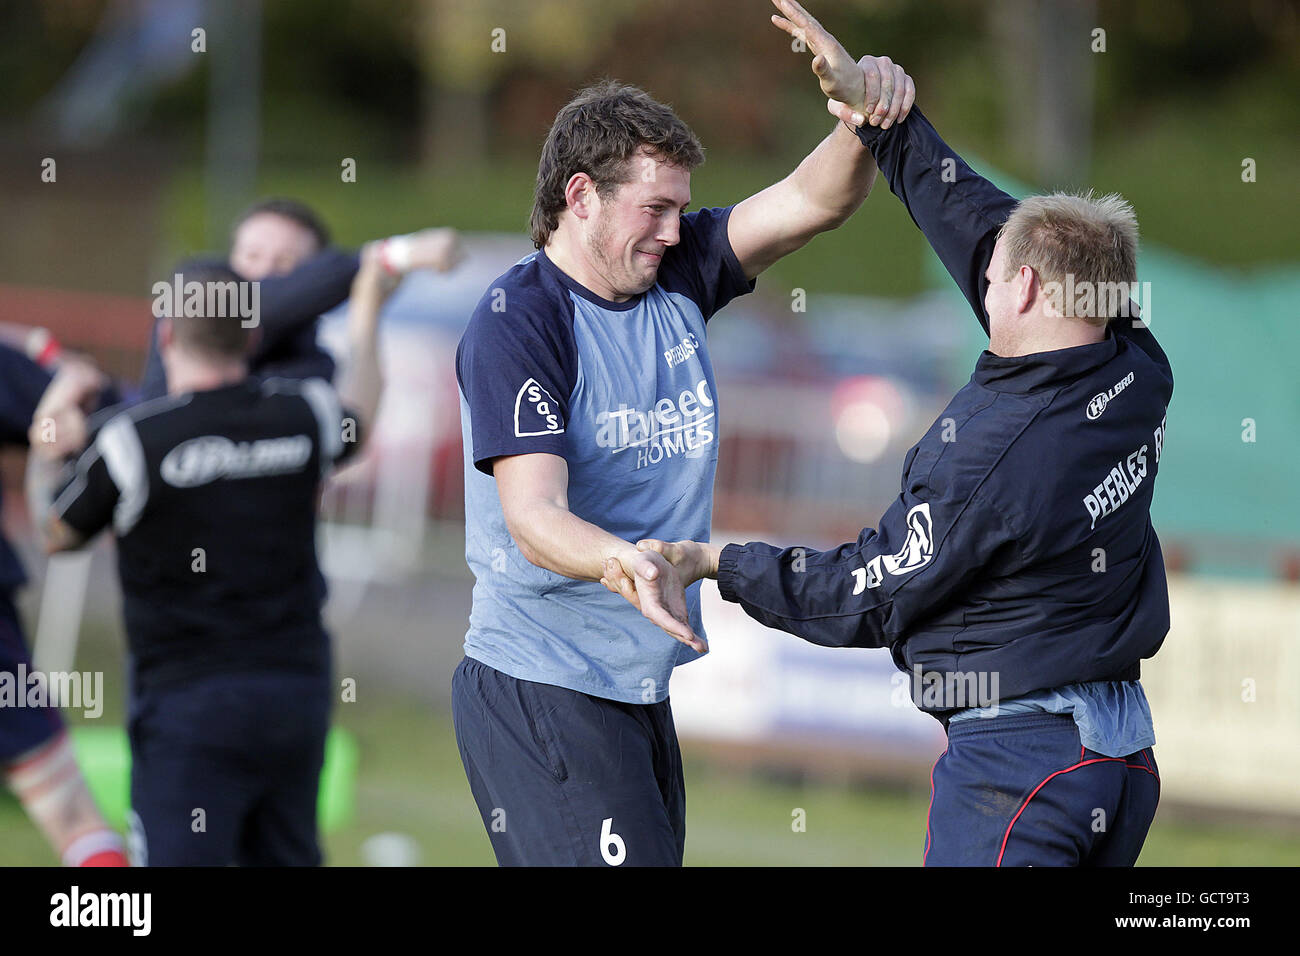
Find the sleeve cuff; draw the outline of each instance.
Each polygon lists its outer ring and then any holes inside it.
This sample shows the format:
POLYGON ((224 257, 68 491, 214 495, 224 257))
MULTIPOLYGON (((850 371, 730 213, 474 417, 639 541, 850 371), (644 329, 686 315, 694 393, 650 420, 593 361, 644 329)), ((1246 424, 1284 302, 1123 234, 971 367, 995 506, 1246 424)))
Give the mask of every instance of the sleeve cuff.
POLYGON ((857 136, 862 145, 870 149, 874 147, 881 137, 881 135, 887 131, 878 126, 871 126, 869 123, 861 127, 855 127, 845 123, 844 125, 857 136))
POLYGON ((739 603, 739 599, 735 592, 734 587, 736 568, 743 550, 741 546, 734 544, 727 544, 720 553, 717 574, 717 582, 720 594, 724 600, 734 603, 739 603))
POLYGON ((874 148, 884 136, 892 135, 904 127, 914 116, 924 117, 919 108, 914 104, 906 119, 894 123, 888 130, 878 126, 872 126, 868 123, 861 127, 855 127, 846 123, 844 125, 855 134, 863 145, 874 152, 874 148))
POLYGON ((476 447, 473 452, 474 465, 478 471, 490 477, 494 477, 494 460, 500 457, 515 456, 531 454, 550 454, 564 458, 566 450, 561 431, 549 439, 537 439, 525 447, 504 443, 489 445, 482 448, 476 447))
POLYGON ((756 287, 757 276, 753 279, 747 279, 742 266, 731 244, 728 233, 729 220, 735 205, 727 207, 721 224, 724 240, 724 257, 734 286, 733 291, 736 296, 753 292, 756 287))

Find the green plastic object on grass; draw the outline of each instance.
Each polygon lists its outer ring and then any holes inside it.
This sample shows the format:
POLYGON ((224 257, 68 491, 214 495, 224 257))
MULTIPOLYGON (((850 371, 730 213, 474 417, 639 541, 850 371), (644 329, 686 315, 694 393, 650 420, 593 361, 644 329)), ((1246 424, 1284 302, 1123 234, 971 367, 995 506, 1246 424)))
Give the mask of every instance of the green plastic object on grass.
MULTIPOLYGON (((107 821, 120 831, 126 828, 126 813, 130 806, 130 751, 125 729, 118 727, 77 726, 71 729, 71 736, 78 761, 91 791, 107 821)), ((331 832, 350 823, 355 813, 356 775, 360 751, 354 737, 341 728, 333 727, 328 733, 318 798, 318 825, 323 832, 331 832)))

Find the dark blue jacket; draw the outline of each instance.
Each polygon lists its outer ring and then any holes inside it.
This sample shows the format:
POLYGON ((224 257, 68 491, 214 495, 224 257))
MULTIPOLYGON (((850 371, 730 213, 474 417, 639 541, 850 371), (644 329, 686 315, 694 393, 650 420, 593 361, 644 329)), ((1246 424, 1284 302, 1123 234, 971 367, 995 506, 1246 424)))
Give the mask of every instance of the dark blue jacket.
MULTIPOLYGON (((316 343, 317 318, 346 299, 359 265, 358 253, 327 248, 285 275, 260 279, 259 320, 260 338, 250 358, 250 372, 260 377, 280 377, 298 379, 318 377, 331 381, 334 371, 333 358, 316 343)), ((149 352, 140 391, 140 401, 149 400, 167 394, 166 374, 159 355, 156 320, 150 338, 149 352)), ((178 271, 207 262, 196 260, 179 266, 178 271)))
MULTIPOLYGON (((953 692, 995 675, 1001 699, 1075 682, 1137 679, 1140 660, 1156 653, 1170 625, 1163 557, 1149 514, 1172 387, 1170 364, 1149 330, 1137 319, 1118 318, 1101 343, 1011 358, 983 352, 969 381, 905 458, 900 494, 874 529, 833 550, 783 549, 760 543, 724 547, 718 573, 720 592, 761 622, 826 646, 889 647, 899 668, 909 672, 916 706, 940 717, 964 703, 953 692)), ((905 121, 884 132, 868 126, 858 134, 965 295, 987 333, 985 274, 999 230, 1017 202, 972 171, 944 142, 916 108, 905 121)))

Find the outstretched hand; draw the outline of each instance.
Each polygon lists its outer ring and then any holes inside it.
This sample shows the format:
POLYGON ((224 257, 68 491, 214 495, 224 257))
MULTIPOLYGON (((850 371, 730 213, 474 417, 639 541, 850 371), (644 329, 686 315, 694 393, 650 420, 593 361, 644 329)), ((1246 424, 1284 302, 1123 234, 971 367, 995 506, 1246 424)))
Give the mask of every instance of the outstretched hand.
POLYGON ((424 269, 442 272, 452 271, 464 261, 466 254, 459 232, 451 227, 426 228, 407 235, 394 236, 369 243, 362 249, 361 264, 363 270, 371 267, 377 270, 382 281, 377 287, 386 294, 391 292, 403 276, 411 271, 424 269))
POLYGON ((466 255, 459 233, 454 229, 445 227, 423 229, 408 236, 410 244, 409 251, 410 259, 408 269, 430 269, 440 272, 447 272, 453 270, 465 259, 466 255))
POLYGON ((870 125, 886 128, 905 119, 915 100, 915 85, 910 76, 887 56, 865 56, 856 62, 834 36, 827 31, 795 0, 772 0, 782 15, 772 15, 772 23, 793 37, 802 40, 814 54, 812 68, 828 101, 828 111, 844 122, 857 126, 870 125))

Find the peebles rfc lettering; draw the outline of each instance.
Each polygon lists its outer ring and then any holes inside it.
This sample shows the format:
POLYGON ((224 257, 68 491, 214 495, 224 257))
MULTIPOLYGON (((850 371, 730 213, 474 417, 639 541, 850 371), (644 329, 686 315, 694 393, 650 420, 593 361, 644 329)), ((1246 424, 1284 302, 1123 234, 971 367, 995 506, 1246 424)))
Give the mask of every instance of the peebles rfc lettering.
MULTIPOLYGON (((1091 520, 1090 527, 1094 529, 1099 519, 1116 511, 1135 495, 1139 487, 1148 474, 1148 444, 1142 446, 1114 465, 1106 475, 1082 501, 1091 520)), ((1153 431, 1155 462, 1159 462, 1165 439, 1167 415, 1153 431)))
POLYGON ((686 337, 678 344, 669 349, 664 351, 663 355, 669 369, 681 364, 696 354, 700 347, 699 342, 693 333, 688 333, 686 337))

